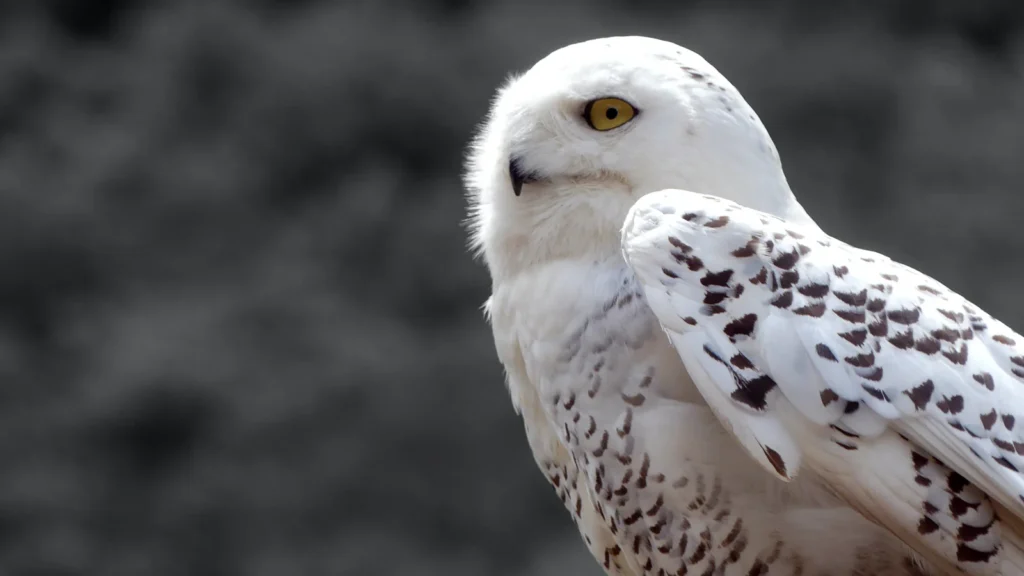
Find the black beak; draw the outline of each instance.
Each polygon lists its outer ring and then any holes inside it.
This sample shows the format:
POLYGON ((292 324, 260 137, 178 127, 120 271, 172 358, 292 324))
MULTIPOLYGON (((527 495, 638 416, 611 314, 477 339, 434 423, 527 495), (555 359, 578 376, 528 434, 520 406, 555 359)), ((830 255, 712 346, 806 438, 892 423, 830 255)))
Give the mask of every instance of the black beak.
POLYGON ((517 157, 512 157, 509 164, 509 168, 510 178, 513 190, 516 196, 520 196, 523 184, 534 182, 538 179, 536 174, 525 171, 522 165, 522 160, 517 157))

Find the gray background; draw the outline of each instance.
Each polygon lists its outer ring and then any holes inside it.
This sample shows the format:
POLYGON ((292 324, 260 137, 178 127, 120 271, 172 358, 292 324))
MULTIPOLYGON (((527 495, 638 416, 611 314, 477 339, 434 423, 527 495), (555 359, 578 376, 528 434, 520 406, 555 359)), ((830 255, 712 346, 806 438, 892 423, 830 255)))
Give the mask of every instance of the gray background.
POLYGON ((499 82, 562 45, 603 35, 642 34, 674 41, 702 53, 739 87, 771 130, 795 192, 828 232, 928 271, 1015 327, 1024 327, 1021 178, 1024 173, 1024 3, 1015 0, 696 2, 570 0, 547 6, 539 2, 443 0, 283 1, 31 0, 0 5, 0 573, 43 575, 598 575, 568 517, 532 462, 479 308, 490 286, 485 269, 466 254, 460 174, 464 148, 499 82))

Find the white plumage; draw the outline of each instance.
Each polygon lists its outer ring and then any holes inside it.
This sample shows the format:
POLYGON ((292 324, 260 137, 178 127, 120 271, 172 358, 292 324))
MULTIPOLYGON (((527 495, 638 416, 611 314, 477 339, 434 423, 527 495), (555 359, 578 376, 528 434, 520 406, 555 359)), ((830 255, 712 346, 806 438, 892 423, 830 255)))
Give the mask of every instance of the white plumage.
POLYGON ((933 559, 976 574, 1016 574, 1024 571, 1020 537, 1015 530, 1024 509, 1024 435, 1016 423, 1024 414, 1024 351, 1016 347, 1023 338, 932 278, 875 253, 860 250, 825 235, 716 197, 667 189, 644 197, 632 208, 623 231, 624 258, 637 275, 652 308, 705 397, 734 430, 752 456, 786 480, 796 475, 803 460, 843 497, 933 559))
POLYGON ((558 50, 503 87, 470 155, 467 175, 474 246, 486 260, 494 286, 486 307, 514 406, 522 415, 534 458, 574 518, 590 551, 610 575, 732 574, 857 574, 1022 573, 1017 543, 1021 464, 1011 423, 1017 404, 1015 351, 995 336, 1013 334, 979 311, 953 310, 964 303, 939 284, 876 255, 855 250, 825 236, 792 196, 768 132, 735 88, 700 56, 668 42, 631 37, 593 40, 558 50), (692 190, 727 200, 671 190, 692 190))

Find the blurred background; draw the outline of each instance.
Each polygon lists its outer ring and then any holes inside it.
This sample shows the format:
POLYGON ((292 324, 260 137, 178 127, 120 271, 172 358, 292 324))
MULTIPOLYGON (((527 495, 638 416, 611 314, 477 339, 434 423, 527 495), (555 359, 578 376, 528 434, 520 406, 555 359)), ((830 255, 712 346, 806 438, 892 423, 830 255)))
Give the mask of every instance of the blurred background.
POLYGON ((479 308, 490 290, 486 270, 466 253, 461 172, 465 146, 502 80, 563 45, 603 35, 641 34, 674 41, 702 53, 742 91, 773 134, 796 195, 828 232, 928 271, 1016 328, 1024 328, 1024 302, 1020 300, 1024 161, 1024 4, 1016 0, 744 1, 565 0, 558 2, 439 0, 305 1, 10 0, 0 7, 0 575, 600 575, 560 503, 532 461, 479 308))

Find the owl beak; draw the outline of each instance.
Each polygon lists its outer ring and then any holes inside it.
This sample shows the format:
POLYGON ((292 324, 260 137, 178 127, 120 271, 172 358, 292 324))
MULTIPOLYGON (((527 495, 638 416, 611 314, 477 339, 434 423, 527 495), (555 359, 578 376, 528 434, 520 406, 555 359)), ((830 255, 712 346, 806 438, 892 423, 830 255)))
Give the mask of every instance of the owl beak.
POLYGON ((536 174, 526 171, 522 165, 522 159, 518 157, 511 157, 509 165, 509 173, 513 191, 517 197, 521 194, 523 184, 538 181, 536 174))

